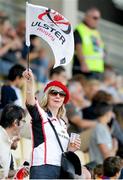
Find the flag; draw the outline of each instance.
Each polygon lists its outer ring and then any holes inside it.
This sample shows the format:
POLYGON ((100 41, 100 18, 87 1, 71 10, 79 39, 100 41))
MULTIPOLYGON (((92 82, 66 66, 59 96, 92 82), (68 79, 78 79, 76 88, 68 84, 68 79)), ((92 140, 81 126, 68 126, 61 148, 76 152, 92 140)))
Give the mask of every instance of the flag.
POLYGON ((55 58, 55 63, 54 67, 56 67, 60 65, 64 65, 68 64, 71 60, 73 56, 74 48, 74 44, 73 31, 71 25, 67 19, 63 16, 54 10, 46 7, 34 5, 27 2, 26 5, 26 45, 29 46, 30 46, 30 35, 35 35, 40 37, 48 43, 52 50, 55 58))

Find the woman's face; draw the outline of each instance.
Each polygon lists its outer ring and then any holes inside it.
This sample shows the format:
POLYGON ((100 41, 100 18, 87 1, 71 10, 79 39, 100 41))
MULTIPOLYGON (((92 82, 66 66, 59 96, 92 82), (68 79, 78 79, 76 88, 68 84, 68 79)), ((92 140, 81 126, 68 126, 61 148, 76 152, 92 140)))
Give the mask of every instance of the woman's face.
POLYGON ((63 104, 66 94, 62 89, 58 87, 56 87, 52 88, 49 92, 48 97, 48 106, 50 106, 50 107, 59 109, 63 104))

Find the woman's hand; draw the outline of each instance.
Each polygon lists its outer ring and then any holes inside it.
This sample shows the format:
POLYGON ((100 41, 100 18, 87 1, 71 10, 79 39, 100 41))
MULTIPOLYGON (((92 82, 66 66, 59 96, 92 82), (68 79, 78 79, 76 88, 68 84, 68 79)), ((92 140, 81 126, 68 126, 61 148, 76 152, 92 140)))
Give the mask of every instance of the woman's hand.
POLYGON ((68 151, 70 151, 74 152, 79 149, 80 149, 81 141, 80 137, 77 137, 74 141, 74 143, 69 142, 68 147, 68 151))
POLYGON ((28 81, 34 81, 34 76, 31 69, 27 70, 26 69, 23 73, 23 77, 28 81))

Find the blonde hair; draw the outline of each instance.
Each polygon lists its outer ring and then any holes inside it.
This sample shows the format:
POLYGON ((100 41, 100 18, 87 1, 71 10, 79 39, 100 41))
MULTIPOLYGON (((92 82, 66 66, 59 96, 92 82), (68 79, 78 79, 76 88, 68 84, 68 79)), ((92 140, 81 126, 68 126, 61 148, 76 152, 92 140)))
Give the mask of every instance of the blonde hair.
MULTIPOLYGON (((40 104, 41 108, 45 110, 46 112, 48 109, 48 97, 49 91, 54 89, 55 87, 56 86, 51 86, 53 87, 48 88, 45 93, 41 100, 40 104)), ((64 116, 66 112, 64 105, 63 103, 61 107, 60 107, 58 111, 57 118, 61 118, 61 120, 64 116)))

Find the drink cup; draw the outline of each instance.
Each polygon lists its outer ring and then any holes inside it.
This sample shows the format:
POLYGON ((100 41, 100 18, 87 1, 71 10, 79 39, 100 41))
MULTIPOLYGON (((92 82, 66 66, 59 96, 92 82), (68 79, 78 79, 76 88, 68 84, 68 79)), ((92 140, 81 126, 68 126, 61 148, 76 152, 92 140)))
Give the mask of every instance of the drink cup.
POLYGON ((72 145, 73 146, 74 146, 75 140, 80 137, 80 135, 76 133, 71 133, 70 138, 70 142, 72 145))

